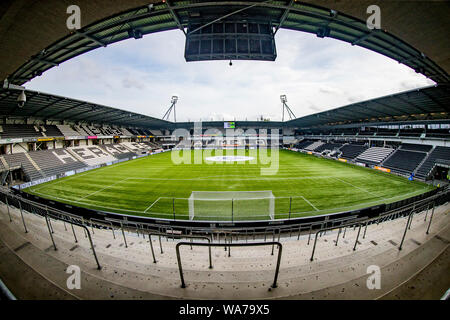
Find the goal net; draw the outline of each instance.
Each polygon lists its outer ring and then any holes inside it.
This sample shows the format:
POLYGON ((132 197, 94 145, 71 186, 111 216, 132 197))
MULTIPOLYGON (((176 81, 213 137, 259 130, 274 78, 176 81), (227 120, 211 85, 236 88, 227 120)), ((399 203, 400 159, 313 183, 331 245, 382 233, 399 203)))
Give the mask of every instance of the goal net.
POLYGON ((275 215, 275 198, 271 190, 266 191, 193 191, 188 199, 189 211, 189 219, 229 221, 246 220, 273 220, 275 215))

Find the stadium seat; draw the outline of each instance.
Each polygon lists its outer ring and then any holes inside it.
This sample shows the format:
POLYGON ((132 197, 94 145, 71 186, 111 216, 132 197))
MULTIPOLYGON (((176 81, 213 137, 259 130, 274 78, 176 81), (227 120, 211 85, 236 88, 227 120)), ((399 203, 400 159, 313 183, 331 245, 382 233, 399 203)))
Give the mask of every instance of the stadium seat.
POLYGON ((341 143, 325 143, 315 149, 315 152, 321 153, 326 150, 327 150, 331 151, 335 149, 339 149, 342 145, 341 143))
POLYGON ((76 158, 88 165, 92 166, 109 162, 116 160, 116 158, 101 148, 97 146, 88 146, 84 147, 72 147, 68 148, 69 152, 76 158))
POLYGON ((30 157, 35 161, 43 172, 45 176, 51 176, 60 174, 66 172, 86 167, 85 164, 77 160, 68 152, 64 149, 56 149, 52 150, 44 150, 32 152, 29 153, 30 157))
POLYGON ((400 149, 404 150, 408 150, 425 152, 429 152, 432 148, 432 146, 431 145, 427 145, 413 144, 403 143, 402 145, 401 143, 400 149))
POLYGON ((406 175, 413 173, 416 168, 422 161, 426 156, 427 154, 423 152, 402 150, 396 150, 394 154, 390 157, 383 163, 383 167, 389 168, 394 172, 406 175))
POLYGON ((0 136, 1 139, 13 138, 34 137, 41 137, 43 136, 38 127, 34 126, 35 125, 15 124, 4 124, 2 125, 3 131, 0 136))
POLYGON ((59 137, 64 136, 61 131, 60 131, 56 125, 44 125, 46 126, 41 126, 42 132, 45 136, 50 137, 59 137))
POLYGON ((22 167, 23 170, 29 181, 38 179, 43 178, 43 174, 35 168, 28 158, 26 154, 27 153, 17 153, 15 154, 9 154, 3 155, 3 157, 11 168, 18 167, 22 167))
POLYGON ((340 149, 342 152, 341 156, 342 158, 351 160, 355 158, 368 149, 368 147, 363 145, 352 144, 349 144, 345 145, 340 149))
POLYGON ((368 164, 378 164, 380 163, 390 155, 394 150, 395 149, 389 148, 377 147, 373 147, 366 150, 356 158, 356 161, 362 162, 368 164))
POLYGON ((305 149, 305 148, 313 143, 313 141, 309 140, 304 140, 300 141, 296 146, 295 144, 295 148, 300 149, 305 149))
POLYGON ((73 129, 70 125, 56 125, 56 126, 61 132, 64 136, 81 136, 81 134, 77 131, 73 129))
POLYGON ((119 144, 107 144, 105 145, 100 145, 100 147, 106 151, 114 156, 115 158, 120 159, 124 159, 131 158, 137 154, 132 152, 131 152, 126 148, 123 146, 119 144))
POLYGON ((304 148, 304 149, 309 151, 313 151, 317 148, 324 144, 324 143, 320 141, 317 141, 315 142, 304 148))

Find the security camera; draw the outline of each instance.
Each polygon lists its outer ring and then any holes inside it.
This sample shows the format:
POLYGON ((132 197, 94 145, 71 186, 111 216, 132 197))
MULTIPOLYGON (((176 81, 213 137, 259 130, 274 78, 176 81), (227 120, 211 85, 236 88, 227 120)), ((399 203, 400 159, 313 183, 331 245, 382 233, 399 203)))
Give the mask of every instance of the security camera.
POLYGON ((21 108, 25 105, 26 101, 26 96, 24 91, 22 91, 19 95, 17 99, 17 103, 19 108, 21 108))

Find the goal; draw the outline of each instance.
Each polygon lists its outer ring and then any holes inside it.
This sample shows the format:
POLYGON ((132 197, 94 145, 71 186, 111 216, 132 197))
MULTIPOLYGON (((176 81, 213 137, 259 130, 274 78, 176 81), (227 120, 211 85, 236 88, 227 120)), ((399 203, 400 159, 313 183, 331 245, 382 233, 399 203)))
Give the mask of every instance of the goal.
POLYGON ((205 220, 227 221, 246 220, 274 220, 275 213, 275 198, 271 190, 263 191, 193 191, 188 199, 189 207, 189 220, 205 220))

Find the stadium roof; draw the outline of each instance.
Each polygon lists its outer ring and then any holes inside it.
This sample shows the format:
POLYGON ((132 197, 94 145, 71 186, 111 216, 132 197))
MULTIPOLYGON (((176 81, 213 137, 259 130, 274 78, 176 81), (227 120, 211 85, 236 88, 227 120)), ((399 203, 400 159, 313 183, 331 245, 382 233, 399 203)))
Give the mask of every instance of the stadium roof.
POLYGON ((295 119, 288 122, 288 125, 303 128, 308 128, 322 126, 333 126, 354 123, 393 122, 423 120, 430 120, 449 119, 450 111, 450 87, 447 85, 436 85, 408 91, 360 102, 295 119))
POLYGON ((49 120, 57 120, 61 121, 68 120, 77 122, 107 124, 112 124, 120 126, 150 128, 163 128, 169 126, 170 122, 144 115, 118 109, 93 103, 83 101, 30 90, 26 90, 26 97, 27 101, 23 108, 19 108, 17 104, 17 98, 21 91, 17 90, 4 90, 0 92, 0 115, 9 119, 22 118, 49 120))
MULTIPOLYGON (((356 103, 326 111, 310 115, 285 122, 242 121, 238 123, 248 126, 261 126, 265 127, 284 126, 303 128, 337 125, 371 123, 375 122, 384 123, 390 123, 406 121, 421 121, 449 119, 450 109, 450 85, 437 85, 404 92, 356 103)), ((155 128, 165 128, 188 127, 194 123, 175 123, 140 114, 97 104, 35 91, 26 90, 27 102, 23 108, 17 107, 17 98, 21 91, 17 90, 2 90, 0 94, 0 115, 9 119, 23 118, 94 123, 112 124, 130 127, 155 128)), ((217 125, 221 122, 204 122, 204 127, 217 125)))
POLYGON ((448 30, 450 30, 450 1, 385 1, 376 3, 381 7, 382 30, 369 30, 365 22, 368 16, 366 9, 375 1, 363 0, 333 1, 329 0, 312 0, 300 1, 290 0, 268 1, 216 1, 210 0, 172 1, 136 0, 111 2, 107 0, 81 0, 77 2, 81 9, 82 19, 82 29, 75 31, 69 31, 66 26, 68 2, 58 0, 38 1, 27 0, 23 1, 5 0, 0 10, 0 79, 8 78, 10 83, 22 84, 69 59, 94 49, 107 46, 112 43, 133 37, 133 30, 137 30, 144 35, 164 30, 181 29, 184 33, 189 21, 194 19, 206 22, 238 10, 247 9, 232 16, 241 21, 251 18, 271 21, 275 28, 284 28, 312 33, 337 39, 369 49, 394 59, 423 74, 438 83, 448 83, 450 66, 450 44, 448 40, 448 30), (150 10, 148 3, 156 3, 150 10))

